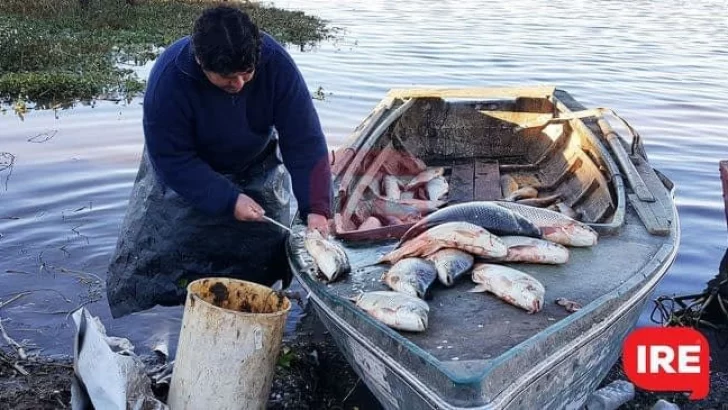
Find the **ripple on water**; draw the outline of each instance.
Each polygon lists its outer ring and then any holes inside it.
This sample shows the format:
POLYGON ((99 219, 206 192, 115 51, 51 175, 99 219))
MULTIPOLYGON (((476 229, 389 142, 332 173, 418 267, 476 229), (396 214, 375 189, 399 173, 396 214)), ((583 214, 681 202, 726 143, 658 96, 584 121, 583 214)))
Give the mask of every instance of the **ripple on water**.
MULTIPOLYGON (((611 107, 639 130, 648 148, 649 160, 678 184, 676 194, 683 233, 678 259, 655 293, 698 292, 715 273, 725 248, 725 225, 716 163, 726 155, 725 119, 728 115, 728 20, 724 19, 726 2, 570 1, 499 3, 487 4, 470 0, 433 2, 420 0, 405 2, 383 1, 286 0, 273 2, 280 7, 301 9, 329 20, 332 25, 346 28, 343 37, 303 53, 291 48, 312 92, 321 87, 326 99, 315 102, 330 144, 335 147, 343 141, 390 88, 416 85, 445 86, 552 84, 565 88, 587 107, 611 107)), ((143 350, 160 338, 175 342, 182 308, 157 308, 118 320, 111 320, 102 289, 64 272, 60 268, 92 273, 103 278, 136 173, 142 142, 140 101, 128 105, 103 103, 60 112, 32 112, 23 122, 11 115, 0 116, 0 151, 15 153, 17 161, 5 191, 5 175, 0 170, 0 218, 14 216, 22 219, 0 219, 0 297, 30 289, 55 289, 65 296, 46 290, 35 293, 2 310, 15 337, 31 339, 49 353, 70 353, 73 329, 63 312, 97 298, 87 307, 104 322, 111 335, 128 337, 143 350), (56 130, 54 137, 43 144, 28 142, 30 137, 56 130)), ((289 331, 301 313, 295 303, 289 331)), ((146 76, 151 64, 136 70, 146 76)))

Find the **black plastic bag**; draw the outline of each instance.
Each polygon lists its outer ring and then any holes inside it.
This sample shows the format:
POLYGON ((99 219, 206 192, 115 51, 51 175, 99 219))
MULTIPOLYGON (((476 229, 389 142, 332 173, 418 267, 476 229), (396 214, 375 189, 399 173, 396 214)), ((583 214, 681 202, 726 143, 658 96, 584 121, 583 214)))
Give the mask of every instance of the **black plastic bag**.
MULTIPOLYGON (((156 176, 145 148, 114 254, 111 260, 107 280, 107 295, 112 316, 116 318, 151 308, 156 305, 173 306, 184 304, 187 284, 199 278, 215 276, 228 277, 251 281, 270 286, 281 278, 285 287, 289 287, 292 277, 285 253, 286 231, 270 222, 241 222, 234 219, 233 215, 211 216, 198 211, 174 191, 161 183, 156 176)), ((224 175, 265 209, 266 215, 287 226, 291 225, 290 192, 290 177, 281 160, 277 140, 273 140, 257 162, 240 172, 224 175)))

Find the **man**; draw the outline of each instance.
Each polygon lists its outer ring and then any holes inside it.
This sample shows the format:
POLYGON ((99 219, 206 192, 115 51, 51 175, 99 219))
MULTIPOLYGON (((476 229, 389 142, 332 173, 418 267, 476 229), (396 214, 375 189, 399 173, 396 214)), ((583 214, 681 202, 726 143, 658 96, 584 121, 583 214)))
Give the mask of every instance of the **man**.
POLYGON ((331 181, 327 146, 307 85, 291 57, 272 37, 260 31, 245 13, 235 7, 216 7, 205 10, 195 23, 193 34, 177 41, 161 54, 151 71, 144 100, 144 119, 145 149, 114 255, 110 264, 107 290, 112 316, 117 317, 156 306, 184 304, 187 283, 200 277, 228 276, 270 285, 281 278, 290 281, 284 246, 287 233, 279 227, 260 218, 264 215, 290 226, 289 192, 292 186, 302 220, 311 228, 328 235, 328 220, 331 216, 331 181))

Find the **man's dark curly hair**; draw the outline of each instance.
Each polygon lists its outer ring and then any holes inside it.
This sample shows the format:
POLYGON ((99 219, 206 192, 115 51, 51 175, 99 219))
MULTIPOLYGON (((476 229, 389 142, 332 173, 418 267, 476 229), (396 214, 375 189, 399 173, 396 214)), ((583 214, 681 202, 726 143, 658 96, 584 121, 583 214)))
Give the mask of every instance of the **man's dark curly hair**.
POLYGON ((193 50, 203 69, 222 75, 228 75, 238 72, 244 72, 254 68, 260 57, 261 39, 260 32, 257 26, 244 11, 234 7, 224 6, 217 6, 205 10, 195 22, 191 41, 193 50))

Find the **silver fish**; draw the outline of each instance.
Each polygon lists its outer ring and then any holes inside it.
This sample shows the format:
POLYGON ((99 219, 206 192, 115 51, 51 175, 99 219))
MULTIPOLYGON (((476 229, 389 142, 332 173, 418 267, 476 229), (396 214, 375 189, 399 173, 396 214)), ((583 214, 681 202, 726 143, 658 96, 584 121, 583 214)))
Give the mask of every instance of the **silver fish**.
POLYGON ((354 299, 357 306, 379 321, 392 328, 405 331, 418 332, 424 331, 428 325, 429 306, 426 302, 416 297, 411 296, 401 292, 391 291, 373 291, 364 293, 354 299))
POLYGON ((399 246, 408 240, 417 236, 426 230, 441 224, 449 222, 468 222, 481 227, 496 235, 513 235, 534 237, 541 238, 540 229, 530 221, 519 214, 501 207, 490 201, 473 201, 448 206, 438 210, 417 221, 401 238, 399 246))
POLYGON ((546 240, 536 238, 517 236, 503 236, 499 238, 508 246, 508 253, 505 257, 496 259, 501 262, 519 262, 545 264, 563 264, 569 261, 569 250, 562 245, 546 240))
POLYGON ((392 175, 385 175, 383 179, 384 191, 386 198, 393 200, 399 200, 401 196, 401 190, 400 186, 401 186, 400 182, 396 176, 392 175))
POLYGON ((518 189, 519 185, 512 176, 505 174, 500 177, 500 184, 502 196, 503 198, 507 198, 514 192, 518 189))
POLYGON ((587 247, 596 245, 598 241, 598 233, 591 227, 581 222, 575 220, 561 213, 542 208, 535 207, 507 201, 495 201, 499 206, 510 210, 519 214, 529 220, 541 230, 544 239, 567 246, 578 247, 587 247))
POLYGON ((491 264, 476 264, 473 269, 472 275, 472 279, 477 285, 469 291, 472 292, 489 292, 508 303, 526 310, 530 314, 538 312, 543 308, 545 291, 544 286, 532 276, 518 270, 501 265, 491 264))
POLYGON ((423 299, 430 299, 430 289, 435 282, 438 275, 435 265, 431 262, 420 258, 404 258, 395 263, 387 272, 383 274, 382 279, 392 290, 405 293, 423 299))
POLYGON ((318 230, 312 229, 308 229, 305 234, 304 242, 304 246, 313 259, 318 269, 325 277, 327 282, 332 282, 342 275, 350 272, 351 268, 347 254, 339 245, 332 241, 325 239, 318 230))
POLYGON ((421 218, 421 213, 415 206, 395 201, 380 197, 377 197, 370 201, 371 210, 371 214, 379 216, 380 218, 385 219, 390 216, 394 216, 404 222, 413 222, 421 218))
POLYGON ((410 200, 415 198, 415 196, 416 192, 412 191, 405 191, 401 193, 401 195, 400 199, 403 200, 410 200))
POLYGON ((433 212, 446 204, 446 202, 441 200, 433 200, 411 199, 399 199, 398 202, 402 204, 409 205, 415 207, 420 213, 424 215, 433 212))
POLYGON ((405 189, 409 191, 413 189, 426 184, 431 180, 435 178, 444 174, 444 167, 437 167, 428 169, 420 173, 407 183, 405 189))
POLYGON ((474 258, 472 254, 453 248, 448 248, 437 251, 426 258, 433 263, 436 269, 438 278, 442 284, 449 287, 453 285, 458 278, 470 270, 474 263, 474 258))
POLYGON ((563 202, 558 202, 553 206, 557 209, 554 210, 557 211, 575 220, 579 221, 581 218, 579 213, 565 203, 563 202))
POLYGON ((434 178, 427 182, 426 187, 427 192, 429 200, 439 200, 447 194, 449 187, 448 183, 445 177, 439 176, 434 178))
POLYGON ((406 257, 427 256, 434 253, 443 248, 456 248, 478 256, 495 257, 501 257, 507 255, 507 247, 499 238, 482 227, 466 222, 447 222, 429 229, 413 239, 406 242, 400 247, 381 257, 379 262, 386 262, 395 263, 399 260, 406 257))

